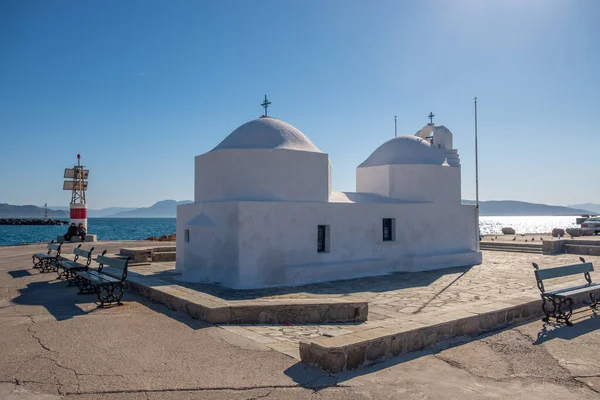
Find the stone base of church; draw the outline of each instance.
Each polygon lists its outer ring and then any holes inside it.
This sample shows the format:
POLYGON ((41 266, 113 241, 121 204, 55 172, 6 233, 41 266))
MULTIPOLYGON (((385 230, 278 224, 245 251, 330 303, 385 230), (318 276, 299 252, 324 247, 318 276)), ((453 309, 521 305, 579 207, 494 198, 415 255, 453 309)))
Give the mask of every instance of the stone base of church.
POLYGON ((482 253, 478 251, 476 252, 470 252, 450 254, 426 256, 406 256, 402 258, 395 270, 395 272, 418 272, 442 269, 458 267, 462 267, 478 265, 482 263, 482 253))
POLYGON ((417 272, 450 268, 470 266, 481 264, 482 260, 482 252, 468 252, 464 253, 428 256, 404 256, 396 264, 384 259, 371 259, 329 263, 286 266, 286 284, 281 286, 293 286, 366 277, 383 275, 400 272, 417 272))

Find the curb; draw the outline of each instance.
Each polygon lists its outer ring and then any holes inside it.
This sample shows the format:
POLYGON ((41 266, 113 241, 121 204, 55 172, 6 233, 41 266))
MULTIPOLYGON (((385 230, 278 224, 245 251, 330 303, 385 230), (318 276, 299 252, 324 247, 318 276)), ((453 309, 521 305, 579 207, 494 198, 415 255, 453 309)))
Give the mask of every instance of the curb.
MULTIPOLYGON (((417 351, 441 341, 445 341, 461 335, 474 336, 493 331, 543 316, 541 305, 542 301, 529 298, 511 299, 526 302, 520 304, 486 312, 475 314, 464 311, 457 311, 441 317, 438 323, 427 325, 411 322, 401 326, 377 328, 357 333, 330 338, 319 338, 313 341, 300 343, 300 353, 301 361, 309 365, 323 369, 329 372, 338 372, 378 363, 390 358, 411 352, 417 351)), ((574 298, 574 306, 582 303, 583 298, 574 298)))
POLYGON ((279 324, 283 323, 304 324, 357 322, 363 322, 367 320, 368 314, 368 302, 363 300, 350 297, 309 299, 269 300, 227 301, 155 278, 150 278, 140 274, 130 272, 124 285, 128 290, 168 306, 173 309, 186 312, 194 318, 201 319, 213 324, 279 324))

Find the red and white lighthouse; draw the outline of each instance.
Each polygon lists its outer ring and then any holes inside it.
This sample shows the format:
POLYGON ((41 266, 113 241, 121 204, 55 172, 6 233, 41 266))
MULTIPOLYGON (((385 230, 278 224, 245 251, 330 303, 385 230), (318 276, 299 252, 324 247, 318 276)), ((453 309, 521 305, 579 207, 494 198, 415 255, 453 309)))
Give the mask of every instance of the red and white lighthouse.
POLYGON ((81 164, 81 158, 80 154, 77 154, 77 164, 72 168, 65 169, 64 178, 69 179, 64 181, 63 190, 70 190, 72 194, 70 206, 70 222, 75 224, 78 227, 81 222, 87 230, 87 214, 86 193, 88 181, 89 170, 85 169, 81 164))

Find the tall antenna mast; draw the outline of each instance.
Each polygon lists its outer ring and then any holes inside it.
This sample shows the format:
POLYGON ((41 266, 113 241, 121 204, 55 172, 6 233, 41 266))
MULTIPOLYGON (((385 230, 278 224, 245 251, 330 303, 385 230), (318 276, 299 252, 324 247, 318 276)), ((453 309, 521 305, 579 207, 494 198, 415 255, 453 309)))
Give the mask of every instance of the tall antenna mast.
POLYGON ((477 110, 477 97, 475 97, 474 100, 474 106, 475 128, 475 160, 476 188, 476 207, 478 211, 479 209, 479 191, 478 168, 478 133, 477 110))
POLYGON ((395 114, 394 119, 394 129, 395 133, 394 137, 397 137, 397 117, 395 114))

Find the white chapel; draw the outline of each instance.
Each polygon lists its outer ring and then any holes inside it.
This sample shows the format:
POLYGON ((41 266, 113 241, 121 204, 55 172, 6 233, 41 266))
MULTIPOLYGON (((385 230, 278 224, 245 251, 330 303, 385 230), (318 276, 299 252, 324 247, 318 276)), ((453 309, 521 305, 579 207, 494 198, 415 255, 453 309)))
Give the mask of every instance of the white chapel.
POLYGON ((356 168, 356 192, 331 192, 331 167, 328 154, 321 151, 299 130, 284 122, 271 117, 264 116, 241 125, 213 149, 195 158, 195 203, 177 206, 176 268, 184 281, 215 283, 239 289, 275 286, 289 286, 402 272, 411 272, 480 264, 482 259, 479 249, 477 212, 474 205, 461 205, 461 168, 457 150, 452 148, 452 134, 447 128, 430 123, 413 136, 400 136, 383 143, 356 168))

